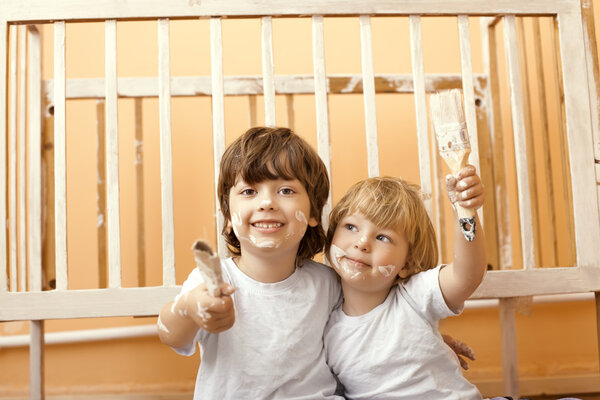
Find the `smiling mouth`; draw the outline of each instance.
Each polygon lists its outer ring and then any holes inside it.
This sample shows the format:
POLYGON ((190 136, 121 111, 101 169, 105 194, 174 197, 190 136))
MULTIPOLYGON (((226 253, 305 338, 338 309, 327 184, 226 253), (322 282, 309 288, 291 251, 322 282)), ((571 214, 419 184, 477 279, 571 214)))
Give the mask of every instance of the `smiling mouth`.
POLYGON ((260 229, 266 229, 266 230, 279 228, 283 226, 283 223, 277 222, 256 222, 251 224, 254 227, 260 229))

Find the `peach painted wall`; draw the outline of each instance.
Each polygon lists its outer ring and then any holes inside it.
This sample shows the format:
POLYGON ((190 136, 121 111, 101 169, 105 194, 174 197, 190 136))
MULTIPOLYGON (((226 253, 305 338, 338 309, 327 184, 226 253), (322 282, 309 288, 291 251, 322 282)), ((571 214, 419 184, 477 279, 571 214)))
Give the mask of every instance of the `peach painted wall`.
MULTIPOLYGON (((199 357, 182 358, 153 338, 47 346, 46 351, 46 385, 48 394, 71 393, 192 390, 199 357)), ((214 220, 211 113, 210 97, 172 99, 172 110, 175 240, 177 283, 181 284, 193 266, 189 245, 199 236, 216 243, 214 220)), ((535 305, 530 317, 517 316, 520 375, 527 378, 598 375, 598 358, 593 301, 535 305)), ((95 100, 79 100, 67 104, 68 230, 69 283, 72 289, 97 288, 96 173, 95 100)), ((333 193, 335 202, 352 183, 367 176, 362 95, 332 95, 329 100, 331 126, 333 193)), ((419 179, 413 96, 407 95, 377 95, 377 115, 382 175, 398 175, 417 183, 419 179)), ((161 284, 160 185, 158 134, 158 100, 150 99, 143 101, 146 260, 149 286, 161 284)), ((475 384, 501 381, 500 332, 497 308, 466 310, 462 316, 441 322, 441 330, 472 345, 478 357, 466 374, 475 384)), ((133 100, 119 100, 119 133, 123 286, 136 285, 136 222, 133 100)), ((172 76, 210 75, 209 29, 207 21, 171 21, 171 72, 172 76)), ((157 76, 156 22, 118 22, 118 76, 157 76)), ((311 20, 274 19, 275 74, 312 74, 311 20)), ((224 71, 226 75, 261 75, 259 20, 227 20, 223 21, 224 71)), ((104 73, 103 23, 67 24, 67 77, 72 78, 102 77, 104 73)), ((411 73, 408 21, 401 18, 381 18, 373 21, 375 73, 411 73)), ((455 21, 448 18, 424 18, 423 27, 425 69, 427 73, 457 73, 460 69, 458 32, 455 21)), ((358 19, 341 18, 325 20, 327 74, 361 73, 358 19)), ((28 382, 28 353, 26 348, 0 349, 0 395, 26 394, 28 382)), ((46 332, 155 323, 154 317, 47 321, 46 332)), ((248 105, 245 97, 226 98, 226 131, 228 144, 248 127, 248 105)), ((316 146, 314 97, 300 95, 295 102, 297 131, 316 146)), ((52 79, 52 26, 43 26, 44 78, 52 79)), ((471 19, 474 71, 483 72, 478 20, 471 19)), ((509 171, 513 238, 518 237, 514 169, 509 171)), ((0 335, 28 333, 27 322, 0 323, 0 335)), ((277 97, 277 125, 287 125, 285 99, 277 97)), ((549 213, 544 184, 539 182, 541 219, 549 213)), ((504 130, 510 131, 510 118, 504 90, 504 130)), ((518 238, 512 247, 516 267, 520 265, 520 250, 518 238)), ((563 246, 559 248, 559 265, 569 265, 563 246)), ((508 162, 514 158, 511 137, 506 140, 508 162)), ((550 34, 550 20, 542 19, 542 28, 550 34)), ((559 214, 556 227, 564 227, 567 222, 559 214)), ((259 123, 263 122, 261 101, 259 97, 259 123)), ((551 153, 558 154, 555 142, 551 142, 551 153)), ((534 119, 534 133, 539 132, 539 122, 534 119)), ((545 41, 545 58, 551 56, 545 41)), ((556 112, 550 100, 550 115, 556 112)))

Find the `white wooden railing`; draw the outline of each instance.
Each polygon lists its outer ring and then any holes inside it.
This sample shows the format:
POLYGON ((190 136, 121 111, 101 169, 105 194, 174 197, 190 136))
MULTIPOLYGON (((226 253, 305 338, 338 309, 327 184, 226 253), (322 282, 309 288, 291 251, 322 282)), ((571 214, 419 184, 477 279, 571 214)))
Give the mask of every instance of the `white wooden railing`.
MULTIPOLYGON (((441 233, 445 229, 438 178, 440 167, 429 140, 427 93, 460 86, 464 92, 467 123, 473 149, 470 162, 478 166, 488 191, 488 202, 481 215, 489 235, 490 263, 500 270, 490 272, 472 298, 499 298, 506 394, 518 395, 514 308, 516 298, 561 293, 600 292, 600 138, 598 126, 598 71, 589 21, 578 0, 542 1, 381 1, 246 1, 132 0, 124 4, 117 0, 102 0, 79 6, 67 1, 26 0, 0 3, 0 78, 0 108, 0 220, 8 220, 8 229, 0 231, 0 321, 32 320, 32 397, 43 397, 43 319, 156 315, 159 309, 179 291, 175 278, 175 265, 171 131, 171 98, 179 96, 211 96, 215 182, 221 155, 225 148, 225 96, 248 96, 251 126, 256 122, 256 96, 263 95, 266 125, 276 125, 275 96, 287 96, 288 121, 294 123, 293 96, 315 95, 318 154, 331 167, 328 94, 363 93, 368 176, 379 175, 379 153, 375 98, 378 93, 413 93, 415 105, 421 187, 428 210, 441 233), (556 87, 563 99, 565 133, 561 135, 565 171, 561 193, 568 198, 564 211, 573 225, 568 225, 572 265, 560 268, 541 268, 536 178, 531 130, 530 95, 521 66, 518 39, 521 15, 553 17, 557 23, 556 68, 556 87), (138 287, 122 288, 117 98, 159 98, 162 247, 162 286, 146 287, 143 269, 143 237, 138 242, 141 259, 138 287), (70 290, 68 276, 69 265, 67 246, 66 142, 66 101, 85 98, 98 99, 98 124, 105 151, 99 161, 99 215, 107 220, 98 228, 107 230, 107 242, 99 241, 99 277, 108 274, 108 281, 96 289, 70 290), (169 22, 170 18, 210 18, 211 76, 170 76, 169 22), (158 72, 156 78, 117 77, 117 24, 119 20, 154 19, 158 25, 158 72), (223 75, 221 17, 261 18, 262 76, 227 76, 223 75), (272 16, 312 18, 313 75, 274 75, 272 16), (65 22, 102 20, 105 24, 105 77, 95 79, 67 79, 65 60, 65 22), (412 67, 412 75, 374 74, 371 20, 377 16, 400 16, 409 18, 412 67), (451 75, 424 74, 421 22, 422 16, 455 15, 459 33, 461 74, 451 75), (323 18, 354 15, 360 27, 362 75, 326 75, 323 18), (502 22, 516 164, 520 238, 510 237, 501 116, 496 26, 502 22), (54 132, 53 198, 42 198, 41 146, 42 104, 53 108, 54 132), (41 80, 41 38, 34 23, 54 23, 54 79, 41 80), (471 57, 469 16, 480 16, 485 74, 474 74, 471 57), (42 204, 54 204, 54 260, 42 259, 42 204), (523 269, 513 269, 512 241, 521 242, 523 269), (55 283, 53 290, 42 290, 42 272, 55 283)), ((217 232, 221 231, 223 223, 216 198, 217 232)), ((550 222, 552 242, 556 242, 555 221, 550 222)), ((545 104, 544 84, 537 97, 545 104)), ((143 207, 143 189, 138 188, 138 199, 143 207)), ((553 180, 546 170, 543 177, 551 185, 553 180)), ((226 250, 221 238, 218 249, 222 255, 226 250)), ((443 235, 439 233, 440 247, 445 248, 443 235)), ((136 114, 141 114, 141 103, 136 102, 136 114)), ((543 83, 544 69, 536 71, 543 83)), ((331 195, 325 213, 331 207, 331 195)))

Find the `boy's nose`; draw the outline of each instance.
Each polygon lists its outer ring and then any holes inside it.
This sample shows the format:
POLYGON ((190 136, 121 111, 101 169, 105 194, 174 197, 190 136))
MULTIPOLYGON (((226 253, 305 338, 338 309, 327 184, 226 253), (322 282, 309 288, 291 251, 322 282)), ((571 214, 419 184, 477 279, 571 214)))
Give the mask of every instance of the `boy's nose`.
POLYGON ((258 209, 261 211, 269 210, 273 210, 275 209, 275 205, 272 199, 268 196, 265 196, 260 199, 260 204, 259 202, 258 209))
POLYGON ((369 250, 369 245, 365 237, 361 237, 354 243, 354 247, 362 252, 368 252, 369 250))

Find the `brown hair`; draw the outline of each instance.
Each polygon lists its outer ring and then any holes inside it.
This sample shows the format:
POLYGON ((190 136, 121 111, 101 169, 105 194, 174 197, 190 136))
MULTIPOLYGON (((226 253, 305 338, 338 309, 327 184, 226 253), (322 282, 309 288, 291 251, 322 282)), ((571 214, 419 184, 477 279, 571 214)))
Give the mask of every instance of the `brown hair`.
POLYGON ((399 178, 387 177, 376 177, 363 180, 352 186, 331 212, 325 247, 327 257, 329 258, 329 251, 336 228, 341 219, 357 212, 363 215, 374 224, 385 229, 392 229, 403 232, 409 244, 407 263, 409 270, 409 275, 435 267, 438 261, 438 251, 434 229, 421 198, 421 194, 418 187, 399 178))
POLYGON ((227 224, 231 219, 229 204, 229 192, 239 178, 252 185, 266 180, 283 179, 289 180, 297 179, 305 186, 310 202, 310 217, 314 217, 319 222, 316 227, 308 226, 297 253, 297 261, 311 258, 322 250, 325 242, 325 234, 321 221, 322 211, 329 194, 329 179, 325 165, 313 148, 304 140, 288 128, 253 127, 235 140, 226 150, 221 160, 218 187, 218 196, 222 213, 226 223, 222 232, 232 255, 240 255, 240 243, 233 230, 227 228, 227 224))

